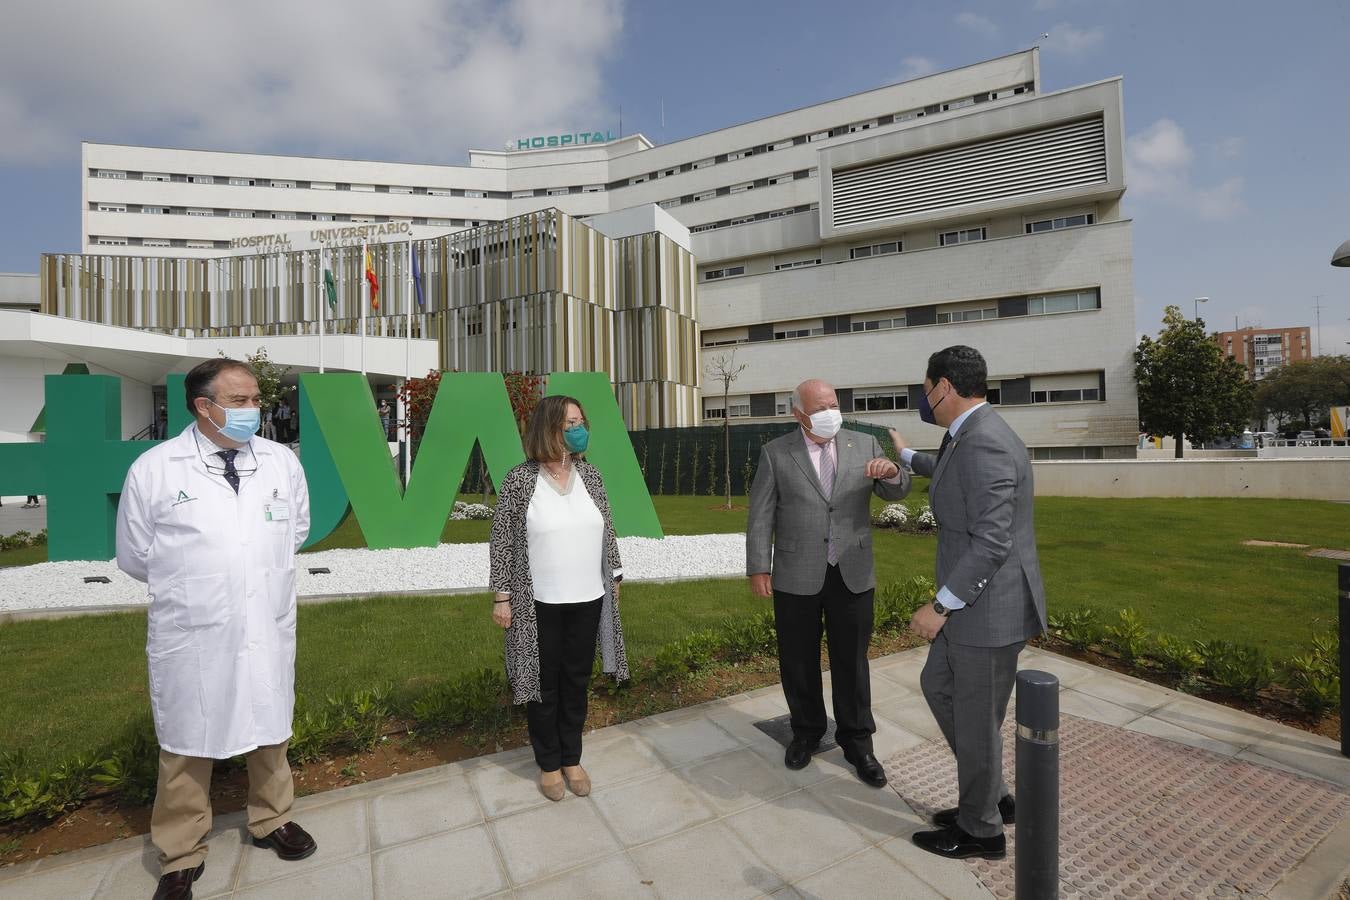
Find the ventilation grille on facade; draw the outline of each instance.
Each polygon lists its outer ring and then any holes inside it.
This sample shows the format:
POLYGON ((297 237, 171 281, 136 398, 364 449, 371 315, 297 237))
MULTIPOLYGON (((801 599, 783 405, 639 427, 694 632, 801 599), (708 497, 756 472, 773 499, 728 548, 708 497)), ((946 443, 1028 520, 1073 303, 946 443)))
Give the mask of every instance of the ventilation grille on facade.
POLYGON ((879 162, 833 173, 833 225, 839 227, 1098 183, 1107 181, 1104 120, 1096 118, 993 140, 879 162))

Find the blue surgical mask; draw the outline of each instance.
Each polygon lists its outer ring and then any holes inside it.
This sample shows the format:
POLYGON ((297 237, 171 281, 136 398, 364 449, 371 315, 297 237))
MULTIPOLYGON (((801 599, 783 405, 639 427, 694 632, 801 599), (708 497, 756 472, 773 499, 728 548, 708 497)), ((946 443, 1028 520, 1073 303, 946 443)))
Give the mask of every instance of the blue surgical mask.
POLYGON ((258 432, 261 421, 261 410, 256 407, 232 408, 222 407, 212 402, 219 408, 225 411, 226 421, 224 427, 216 426, 218 432, 225 438, 240 443, 245 443, 258 432))
POLYGON ((579 424, 564 430, 563 435, 565 444, 568 450, 573 453, 583 453, 587 450, 589 441, 589 434, 585 425, 579 424))
MULTIPOLYGON (((934 408, 929 401, 930 391, 920 396, 918 403, 918 409, 921 420, 925 423, 933 425, 937 425, 934 414, 934 408)), ((938 406, 945 398, 945 394, 944 397, 939 399, 938 406)))

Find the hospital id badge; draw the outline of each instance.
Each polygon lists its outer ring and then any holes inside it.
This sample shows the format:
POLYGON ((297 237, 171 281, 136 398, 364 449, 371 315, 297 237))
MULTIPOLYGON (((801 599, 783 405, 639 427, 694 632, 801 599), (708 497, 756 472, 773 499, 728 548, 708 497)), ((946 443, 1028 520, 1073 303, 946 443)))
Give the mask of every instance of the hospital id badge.
POLYGON ((264 519, 269 522, 280 521, 285 521, 289 519, 289 508, 287 504, 274 502, 264 505, 264 519))

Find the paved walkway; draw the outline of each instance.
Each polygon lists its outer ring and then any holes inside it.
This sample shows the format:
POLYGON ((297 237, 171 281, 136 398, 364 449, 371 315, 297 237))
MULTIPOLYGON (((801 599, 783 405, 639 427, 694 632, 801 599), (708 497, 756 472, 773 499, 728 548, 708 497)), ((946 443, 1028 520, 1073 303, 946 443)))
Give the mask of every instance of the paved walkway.
MULTIPOLYGON (((598 788, 590 798, 548 803, 535 790, 533 762, 527 747, 304 798, 297 803, 297 819, 318 838, 320 853, 301 863, 281 863, 271 852, 244 847, 240 814, 218 818, 205 876, 196 886, 196 898, 548 897, 839 898, 974 898, 994 896, 976 865, 941 860, 915 850, 908 836, 925 825, 894 790, 865 788, 845 766, 838 748, 820 755, 801 773, 782 767, 782 750, 752 724, 786 712, 776 687, 596 731, 587 736, 585 762, 598 788)), ((1328 740, 1047 653, 1028 650, 1021 667, 1050 670, 1062 679, 1062 711, 1125 736, 1150 735, 1256 767, 1268 776, 1316 778, 1319 792, 1334 784, 1350 808, 1350 764, 1328 740)), ((157 878, 152 849, 143 837, 0 871, 0 898, 149 898, 157 878)), ((926 650, 918 649, 872 662, 878 756, 896 760, 940 738, 916 683, 926 650)), ((1301 900, 1328 896, 1350 868, 1350 814, 1303 846, 1266 896, 1301 900)), ((1235 803, 1248 792, 1241 780, 1222 785, 1235 803)))
POLYGON ((8 536, 19 531, 26 531, 35 535, 47 527, 47 518, 46 497, 40 498, 41 505, 35 509, 24 509, 25 496, 5 496, 0 511, 0 535, 8 536))

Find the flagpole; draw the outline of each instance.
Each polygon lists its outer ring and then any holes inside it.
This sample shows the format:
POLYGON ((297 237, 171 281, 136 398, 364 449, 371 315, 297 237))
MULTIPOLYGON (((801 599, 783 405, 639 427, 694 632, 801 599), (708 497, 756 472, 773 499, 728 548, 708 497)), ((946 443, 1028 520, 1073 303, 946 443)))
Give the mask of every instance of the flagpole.
POLYGON ((324 347, 327 298, 327 288, 325 276, 323 247, 321 244, 317 253, 318 264, 316 276, 317 298, 320 314, 319 351, 319 373, 323 375, 325 371, 324 358, 324 347))
POLYGON ((365 271, 368 248, 367 242, 363 241, 361 247, 361 253, 358 263, 358 279, 361 286, 360 339, 360 360, 361 372, 364 377, 367 373, 365 358, 366 324, 367 312, 367 307, 370 301, 369 291, 370 287, 368 280, 365 276, 365 271))
MULTIPOLYGON (((407 312, 406 317, 404 389, 405 395, 410 378, 412 311, 415 300, 415 287, 413 273, 413 258, 414 248, 410 230, 408 244, 407 267, 405 275, 407 312)), ((411 438, 405 400, 404 421, 405 451, 404 456, 404 481, 405 489, 409 482, 411 466, 411 438)))

